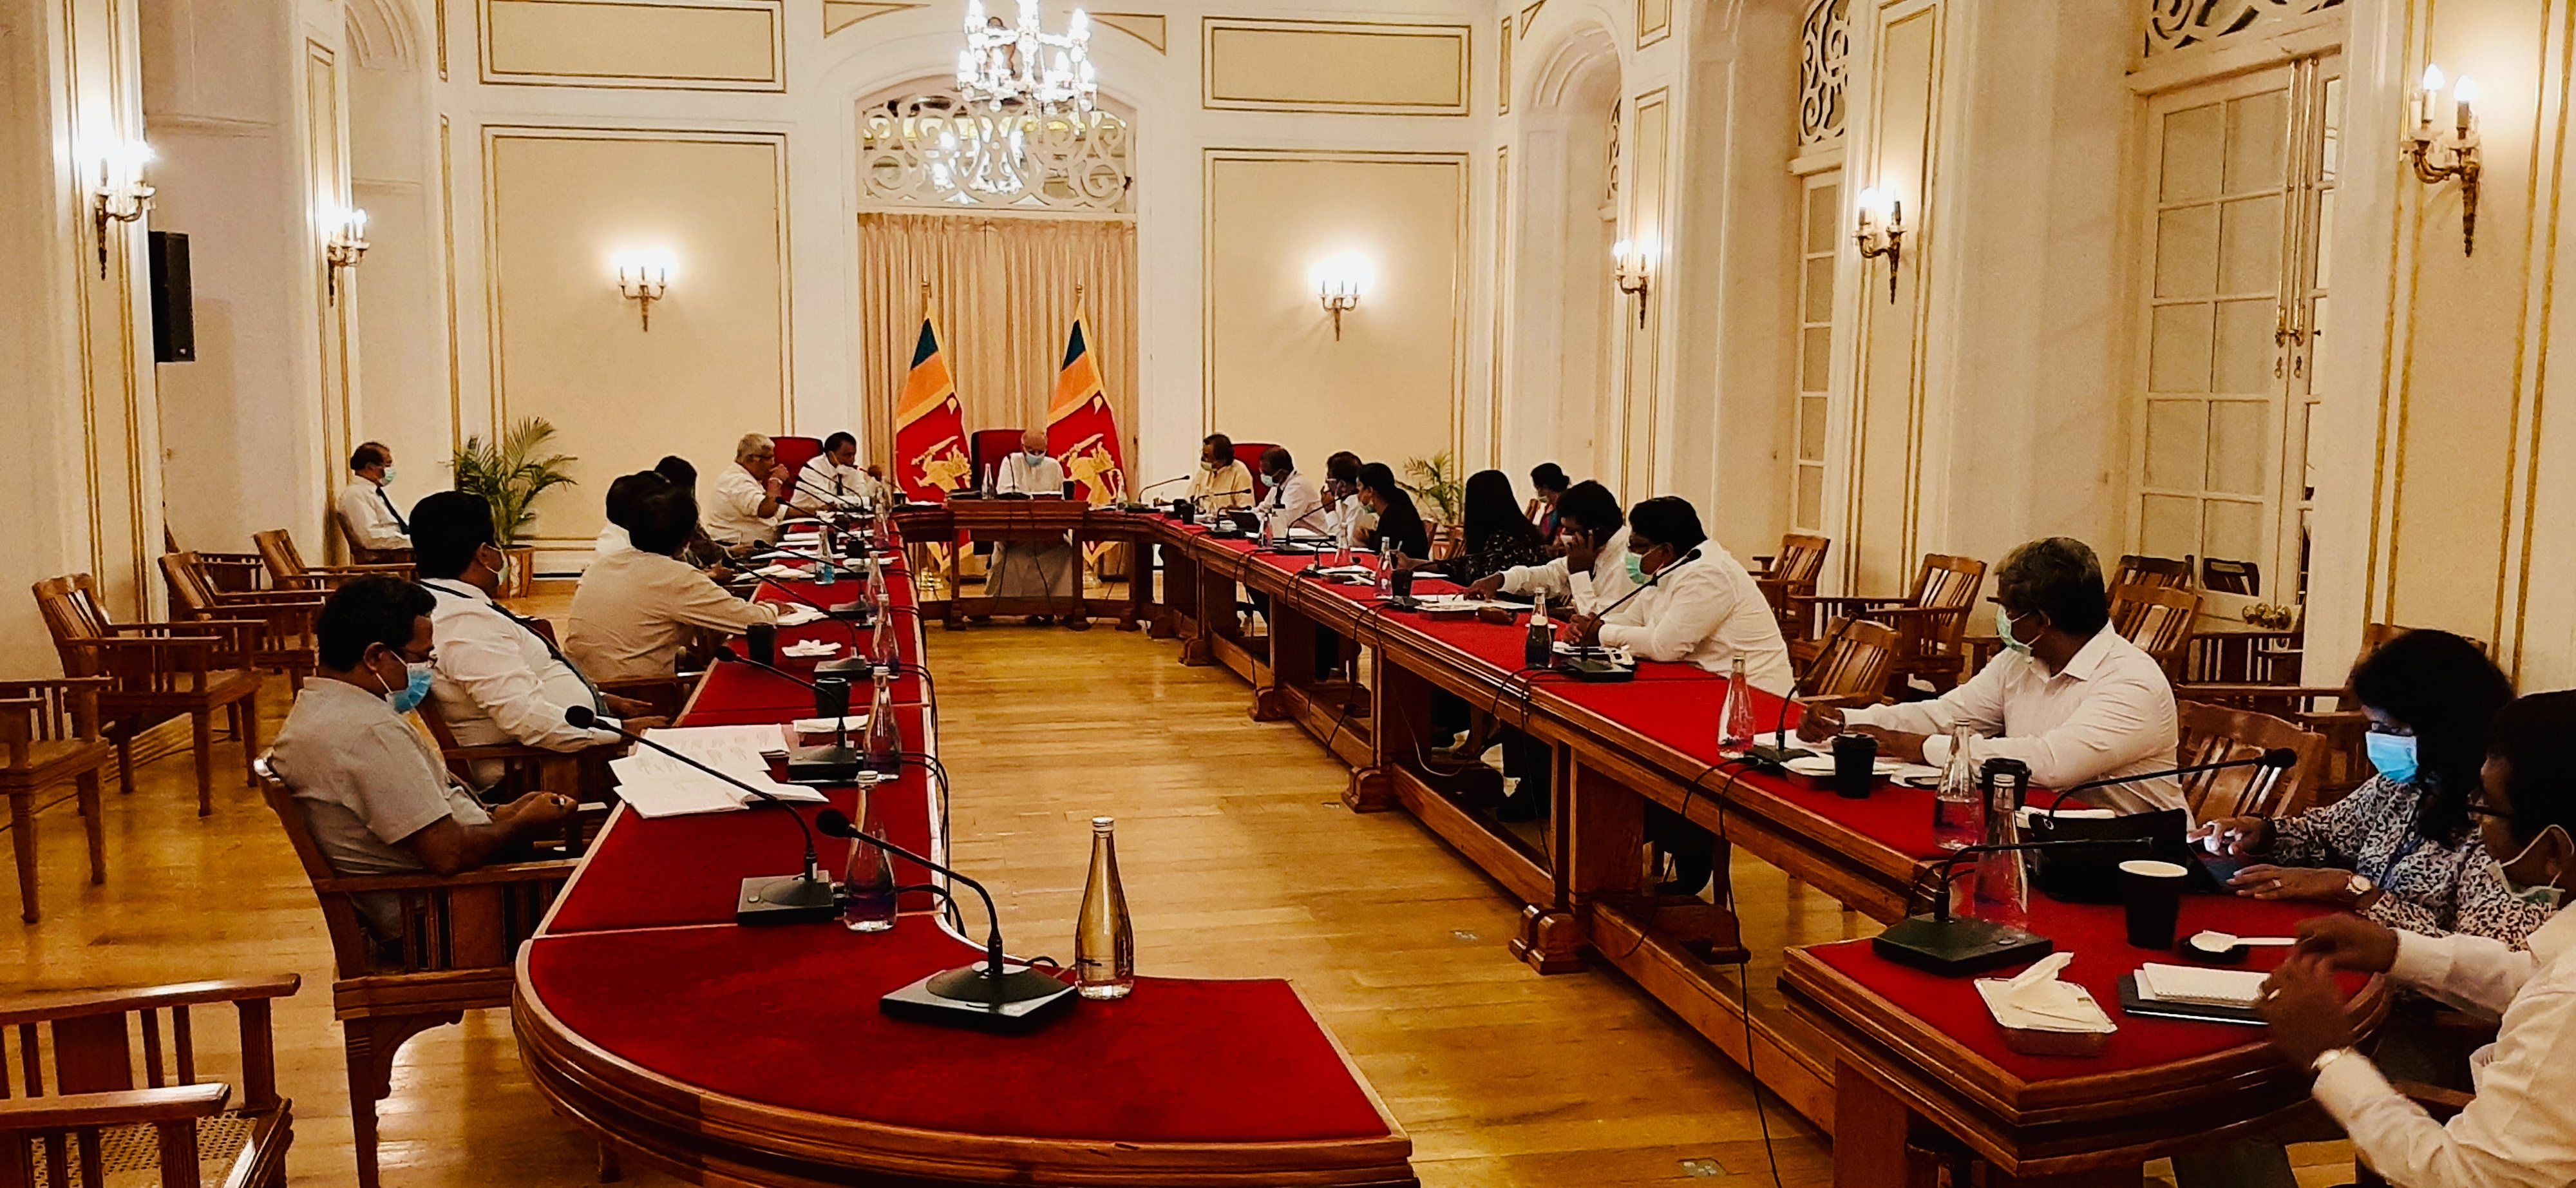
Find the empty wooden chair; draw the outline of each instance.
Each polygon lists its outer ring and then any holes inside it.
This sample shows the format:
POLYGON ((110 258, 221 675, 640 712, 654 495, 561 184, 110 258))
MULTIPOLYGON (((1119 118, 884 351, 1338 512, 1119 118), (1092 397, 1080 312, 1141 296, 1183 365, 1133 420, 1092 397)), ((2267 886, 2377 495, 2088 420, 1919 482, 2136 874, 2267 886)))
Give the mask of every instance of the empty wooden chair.
POLYGON ((2260 568, 2257 562, 2204 558, 2201 563, 2201 585, 2205 591, 2253 596, 2259 596, 2261 592, 2260 568))
POLYGON ((2194 820, 2246 815, 2272 817, 2289 815, 2307 808, 2314 781, 2321 776, 2328 749, 2327 739, 2292 722, 2268 715, 2187 701, 2177 703, 2179 731, 2178 765, 2186 767, 2256 757, 2279 747, 2297 752, 2298 762, 2290 768, 2244 767, 2183 777, 2184 789, 2194 820))
POLYGON ((273 529, 253 534, 254 544, 267 567, 275 587, 282 590, 330 591, 351 578, 378 572, 411 581, 414 569, 410 564, 389 565, 309 566, 304 562, 294 541, 285 529, 273 529))
POLYGON ((2170 679, 2179 679, 2188 658, 2196 627, 2200 596, 2181 587, 2125 585, 2112 589, 2108 603, 2112 628, 2157 660, 2170 679))
POLYGON ((110 620, 96 600, 92 576, 79 574, 39 581, 32 588, 67 675, 112 678, 97 694, 99 714, 116 749, 122 792, 133 792, 132 741, 140 732, 182 714, 191 718, 201 817, 212 812, 212 717, 219 710, 227 713, 232 733, 243 745, 246 772, 257 753, 259 672, 250 667, 260 623, 235 620, 119 624, 110 620))
POLYGON ((197 554, 182 552, 164 555, 160 562, 170 594, 173 617, 185 621, 217 620, 255 622, 260 625, 251 661, 255 667, 285 674, 296 692, 316 667, 318 642, 314 626, 324 600, 320 592, 291 590, 227 591, 215 589, 197 554))
MULTIPOLYGON (((1922 678, 1937 694, 1961 682, 1966 658, 1960 641, 1986 573, 1986 563, 1973 558, 1927 553, 1909 594, 1898 598, 1795 596, 1792 604, 1805 604, 1808 623, 1827 621, 1816 616, 1877 620, 1895 628, 1900 638, 1888 664, 1887 689, 1889 697, 1901 699, 1909 694, 1911 678, 1922 678)), ((1812 664, 1823 648, 1823 639, 1810 639, 1791 642, 1792 662, 1801 665, 1812 664)))
POLYGON ((334 1013, 342 1021, 360 1188, 378 1188, 376 1103, 390 1094, 390 1071, 401 1044, 428 1028, 459 1022, 464 1011, 509 1006, 514 981, 512 961, 520 943, 532 935, 577 862, 566 859, 495 865, 447 876, 424 872, 396 875, 342 876, 330 867, 292 791, 262 759, 256 767, 264 794, 289 838, 322 907, 335 958, 334 1013), (384 937, 370 930, 357 898, 369 895, 392 896, 400 933, 384 937))
POLYGON ((1797 683, 1797 700, 1809 706, 1827 705, 1843 708, 1865 707, 1883 702, 1887 667, 1900 641, 1896 628, 1872 621, 1837 618, 1827 625, 1823 648, 1816 659, 1802 672, 1797 683))
POLYGON ((286 1183, 285 1156, 293 1138, 291 1102, 277 1093, 271 1003, 297 992, 301 977, 285 972, 273 976, 129 988, 23 993, 0 997, 0 1184, 68 1186, 72 1167, 84 1187, 137 1182, 111 1175, 110 1152, 152 1152, 163 1188, 187 1188, 210 1183, 229 1188, 269 1188, 286 1183), (190 1008, 231 1004, 238 1026, 238 1080, 207 1079, 195 1041, 190 1008), (39 1151, 45 1168, 40 1180, 33 1169, 39 1151), (11 1087, 11 1069, 23 1072, 22 1084, 11 1087))
POLYGON ((1812 597, 1831 543, 1829 538, 1817 535, 1785 533, 1779 554, 1771 558, 1755 558, 1764 565, 1753 574, 1786 639, 1803 640, 1813 635, 1812 627, 1804 618, 1813 604, 1797 600, 1802 597, 1812 597))
MULTIPOLYGON (((266 561, 257 553, 211 552, 194 551, 202 572, 211 586, 219 592, 240 592, 267 588, 268 572, 266 561)), ((166 553, 184 552, 175 539, 175 533, 165 524, 164 533, 166 553)))
POLYGON ((2135 586, 2149 588, 2170 588, 2188 586, 2191 575, 2191 563, 2188 558, 2178 559, 2124 554, 2120 559, 2109 584, 2113 589, 2123 586, 2135 586))
POLYGON ((39 920, 37 823, 41 795, 70 783, 86 834, 91 884, 103 884, 105 873, 100 774, 115 754, 101 732, 96 702, 100 692, 113 683, 103 676, 31 681, 0 681, 0 795, 7 797, 24 922, 35 923, 39 920))

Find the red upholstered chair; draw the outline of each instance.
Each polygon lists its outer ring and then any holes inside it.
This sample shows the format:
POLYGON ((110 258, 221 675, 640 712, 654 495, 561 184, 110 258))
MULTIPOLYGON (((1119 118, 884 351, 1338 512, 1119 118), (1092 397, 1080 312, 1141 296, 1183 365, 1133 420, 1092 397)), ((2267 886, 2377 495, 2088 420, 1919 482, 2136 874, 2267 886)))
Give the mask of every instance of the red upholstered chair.
POLYGON ((776 462, 786 470, 788 484, 792 487, 804 467, 823 453, 821 439, 799 436, 780 436, 772 439, 776 462))
POLYGON ((1261 459, 1264 452, 1273 447, 1275 443, 1237 441, 1234 446, 1235 457, 1252 475, 1252 497, 1256 504, 1267 498, 1271 485, 1261 466, 1261 459))
POLYGON ((1010 454, 1018 449, 1025 430, 1013 428, 976 431, 970 435, 970 457, 975 468, 969 479, 969 489, 981 490, 987 478, 1010 454))

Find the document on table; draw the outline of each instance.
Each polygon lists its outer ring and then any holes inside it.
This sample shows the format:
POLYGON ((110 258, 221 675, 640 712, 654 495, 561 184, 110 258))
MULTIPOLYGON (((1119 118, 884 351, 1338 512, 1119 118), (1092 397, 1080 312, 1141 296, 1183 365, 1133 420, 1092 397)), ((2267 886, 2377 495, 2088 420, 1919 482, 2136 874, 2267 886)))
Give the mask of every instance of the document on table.
MULTIPOLYGON (((648 818, 743 810, 755 795, 717 777, 657 756, 629 756, 611 761, 610 767, 619 779, 618 794, 637 813, 648 818), (658 769, 642 761, 648 758, 662 759, 666 766, 658 769)), ((785 801, 824 802, 827 797, 814 790, 774 782, 764 762, 756 771, 709 764, 716 769, 785 801)))
MULTIPOLYGON (((725 770, 745 769, 767 774, 769 756, 785 754, 785 736, 775 724, 692 727, 666 727, 653 730, 646 735, 652 742, 706 765, 725 770)), ((658 752, 643 751, 631 758, 652 761, 647 770, 669 768, 686 770, 686 765, 658 752)))
POLYGON ((2149 962, 2143 964, 2136 975, 2136 985, 2141 997, 2153 1001, 2204 1006, 2250 1007, 2260 1000, 2267 975, 2263 972, 2189 967, 2149 962))

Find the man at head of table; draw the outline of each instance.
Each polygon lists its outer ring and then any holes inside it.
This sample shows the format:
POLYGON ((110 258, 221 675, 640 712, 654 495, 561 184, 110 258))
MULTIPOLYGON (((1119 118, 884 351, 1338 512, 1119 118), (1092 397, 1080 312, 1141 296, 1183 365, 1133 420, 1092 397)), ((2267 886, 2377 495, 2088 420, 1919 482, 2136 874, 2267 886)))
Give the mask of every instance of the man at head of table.
POLYGON ((1201 513, 1251 508, 1254 502, 1252 473, 1237 457, 1232 439, 1222 432, 1204 437, 1199 468, 1194 474, 1186 495, 1201 513))
MULTIPOLYGON (((2167 770, 2176 766, 2177 716, 2171 685, 2158 662, 2110 627, 2102 568, 2091 548, 2076 540, 2057 537, 2025 543, 2012 551, 1998 570, 1995 627, 2006 648, 1972 679, 1936 700, 1842 711, 1821 707, 1807 712, 1799 728, 1802 739, 1818 742, 1846 729, 1876 736, 1882 757, 1943 767, 1952 759, 1952 730, 1965 725, 1972 733, 1968 756, 1977 767, 1996 757, 2026 762, 2033 788, 2066 789, 2091 781, 2167 770)), ((2081 801, 2127 814, 2187 807, 2180 783, 2170 776, 2111 784, 2078 794, 2081 801)))
POLYGON ((2576 1183, 2576 918, 2560 908, 2576 874, 2576 691, 2529 695, 2507 706, 2490 724, 2476 813, 2490 876, 2513 895, 2553 913, 2520 951, 2494 939, 2460 934, 2436 937, 2401 931, 2352 915, 2325 916, 2302 924, 2300 945, 2268 979, 2260 1005, 2275 1049, 2291 1064, 2314 1073, 2313 1096, 2350 1136, 2359 1160, 2400 1188, 2551 1188, 2576 1183), (2501 1022, 2496 1040, 2470 1057, 2475 1097, 2445 1125, 2395 1089, 2371 1060, 2357 1053, 2347 1006, 2333 973, 2339 969, 2387 974, 2391 981, 2485 1020, 2501 1022))

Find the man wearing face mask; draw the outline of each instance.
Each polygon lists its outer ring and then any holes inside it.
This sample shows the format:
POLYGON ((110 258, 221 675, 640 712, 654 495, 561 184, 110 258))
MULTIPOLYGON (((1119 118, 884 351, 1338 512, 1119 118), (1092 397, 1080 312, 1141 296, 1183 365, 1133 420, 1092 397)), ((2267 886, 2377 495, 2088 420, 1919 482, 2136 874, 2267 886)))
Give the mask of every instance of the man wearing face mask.
POLYGON ((1563 555, 1537 566, 1515 567, 1477 581, 1470 590, 1486 597, 1498 592, 1523 595, 1546 594, 1558 615, 1608 608, 1637 586, 1628 569, 1630 532, 1616 497, 1597 481, 1586 480, 1571 487, 1557 500, 1563 555), (1571 574, 1589 574, 1592 599, 1587 606, 1574 606, 1571 574))
POLYGON ((1323 498, 1314 482, 1297 469, 1289 450, 1274 445, 1263 452, 1261 463, 1271 488, 1257 508, 1271 523, 1273 532, 1285 536, 1291 528, 1319 530, 1323 527, 1323 498))
POLYGON ((1643 501, 1629 511, 1625 566, 1630 583, 1642 588, 1609 615, 1578 615, 1565 628, 1571 642, 1626 648, 1643 660, 1685 661, 1712 672, 1727 673, 1736 658, 1746 661, 1748 679, 1756 687, 1783 697, 1793 690, 1795 678, 1778 624, 1754 579, 1723 547, 1706 538, 1695 509, 1679 497, 1665 496, 1643 501))
POLYGON ((2358 1157, 2390 1183, 2408 1188, 2554 1188, 2576 1182, 2576 916, 2559 909, 2576 875, 2576 691, 2522 697, 2497 714, 2490 727, 2477 814, 2484 849, 2507 892, 2553 914, 2519 951, 2493 939, 2463 935, 2428 937, 2351 916, 2332 916, 2304 923, 2299 947, 2268 980, 2261 1006, 2274 1048, 2290 1063, 2315 1073, 2314 1097, 2350 1136, 2358 1157), (2473 1015, 2502 1023, 2495 1042, 2471 1057, 2476 1096, 2443 1124, 2394 1089, 2370 1059, 2356 1052, 2346 1004, 2333 974, 2337 969, 2377 972, 2473 1015))
MULTIPOLYGON (((600 692, 533 626, 495 603, 508 561, 496 544, 489 503, 480 495, 451 491, 430 495, 416 504, 411 517, 420 582, 436 599, 431 615, 439 643, 432 697, 458 746, 516 743, 568 753, 622 742, 608 731, 573 727, 564 720, 567 706, 580 704, 633 732, 664 724, 659 718, 642 718, 648 705, 600 692)), ((494 761, 478 765, 474 779, 487 786, 502 778, 502 764, 494 761)))
MULTIPOLYGON (((1077 596, 1082 569, 1080 556, 1069 540, 996 542, 986 590, 995 598, 1071 600, 1077 596)), ((997 467, 995 493, 1004 495, 1021 494, 1037 497, 1061 497, 1067 473, 1061 462, 1047 454, 1047 431, 1033 428, 1023 432, 1021 450, 1010 455, 997 467)), ((1041 615, 1030 618, 1031 625, 1046 625, 1052 616, 1041 615)))
POLYGON ((371 555, 360 559, 361 564, 407 561, 410 544, 407 525, 385 490, 394 479, 393 456, 389 448, 372 440, 355 448, 348 463, 352 478, 335 500, 335 510, 353 546, 371 555), (387 557, 375 554, 402 554, 387 557))
MULTIPOLYGON (((1972 679, 1936 700, 1840 711, 1822 707, 1807 711, 1798 730, 1803 740, 1820 741, 1846 728, 1877 736, 1882 757, 1943 767, 1950 760, 1952 728, 1965 725, 1978 735, 1970 744, 1970 758, 1979 767, 1992 758, 2014 758, 2029 765, 2033 788, 2062 790, 2097 779, 2169 770, 2176 765, 2178 726, 2172 687, 2158 662, 2108 626, 2108 602, 2098 558, 2083 542, 2056 536, 2014 548, 1997 572, 1996 625, 2007 648, 1972 679)), ((2106 785, 2077 795, 2086 803, 2128 814, 2187 806, 2179 781, 2171 776, 2106 785)))
MULTIPOLYGON (((277 736, 270 762, 303 806, 308 827, 334 870, 347 876, 423 871, 450 875, 487 864, 571 814, 575 806, 567 797, 540 791, 489 811, 453 781, 427 740, 401 718, 428 696, 436 641, 432 620, 433 596, 419 586, 372 574, 352 581, 330 594, 316 620, 318 665, 277 736)), ((398 903, 388 893, 360 900, 359 907, 379 935, 392 935, 398 903)))
POLYGON ((1251 473, 1236 457, 1232 440, 1227 434, 1215 433, 1204 438, 1200 465, 1188 488, 1187 497, 1202 516, 1210 512, 1246 509, 1253 504, 1253 485, 1251 473))

